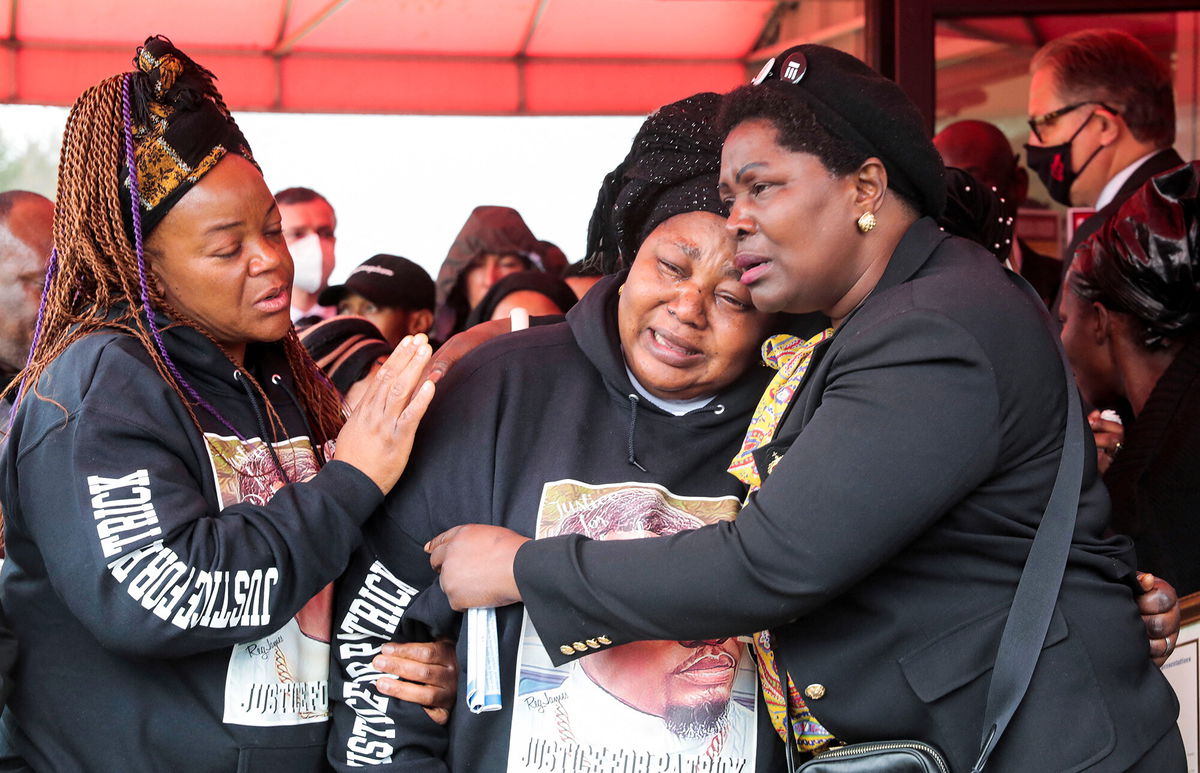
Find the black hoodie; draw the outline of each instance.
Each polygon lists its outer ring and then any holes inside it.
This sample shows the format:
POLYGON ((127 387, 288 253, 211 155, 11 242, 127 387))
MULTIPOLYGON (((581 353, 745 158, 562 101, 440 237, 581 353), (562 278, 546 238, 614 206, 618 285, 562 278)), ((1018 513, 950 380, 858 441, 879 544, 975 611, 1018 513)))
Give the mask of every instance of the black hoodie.
MULTIPOLYGON (((374 690, 375 671, 369 661, 387 641, 459 635, 462 617, 450 611, 421 546, 430 538, 455 525, 474 522, 502 525, 532 537, 541 511, 616 490, 635 488, 698 499, 736 509, 743 487, 725 469, 740 444, 753 409, 772 371, 757 367, 706 406, 681 416, 669 415, 639 396, 627 373, 616 331, 617 276, 599 282, 567 315, 567 322, 504 335, 468 354, 446 377, 419 431, 411 465, 379 515, 367 524, 364 543, 338 587, 334 619, 334 666, 330 675, 334 710, 329 757, 339 770, 373 764, 410 773, 447 770, 506 771, 517 665, 524 613, 520 605, 498 609, 503 710, 473 715, 466 707, 466 630, 459 640, 460 694, 448 728, 437 726, 418 706, 382 696, 374 690)), ((782 746, 759 733, 758 753, 776 753, 782 746)))
POLYGON ((463 277, 477 258, 489 253, 500 255, 511 254, 521 256, 528 268, 542 270, 541 265, 535 266, 529 258, 540 249, 539 243, 519 213, 510 207, 485 205, 475 208, 455 238, 438 273, 436 282, 437 304, 431 337, 439 341, 445 341, 463 329, 471 308, 467 301, 463 277))
POLYGON ((136 339, 118 332, 92 334, 73 344, 45 370, 37 391, 24 399, 0 464, 0 500, 4 512, 9 554, 0 577, 0 597, 22 647, 1 745, 39 770, 204 771, 306 771, 322 769, 327 722, 328 606, 323 588, 339 575, 360 539, 360 525, 383 498, 372 480, 345 463, 330 461, 319 472, 301 411, 289 395, 291 375, 278 345, 250 345, 245 359, 289 431, 274 454, 293 482, 284 484, 265 445, 261 399, 251 397, 231 362, 204 335, 177 325, 161 335, 180 373, 248 440, 241 440, 201 408, 195 409, 203 435, 136 339))

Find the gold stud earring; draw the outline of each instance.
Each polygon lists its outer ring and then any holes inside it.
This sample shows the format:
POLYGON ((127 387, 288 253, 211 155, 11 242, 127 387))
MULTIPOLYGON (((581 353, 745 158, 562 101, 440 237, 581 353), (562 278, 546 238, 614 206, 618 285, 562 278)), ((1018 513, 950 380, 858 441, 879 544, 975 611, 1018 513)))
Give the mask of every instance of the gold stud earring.
POLYGON ((869 211, 864 211, 859 217, 856 222, 857 227, 861 233, 866 233, 874 229, 877 224, 877 220, 874 214, 869 211))
POLYGON ((618 295, 620 296, 623 292, 624 287, 624 283, 618 287, 618 295))

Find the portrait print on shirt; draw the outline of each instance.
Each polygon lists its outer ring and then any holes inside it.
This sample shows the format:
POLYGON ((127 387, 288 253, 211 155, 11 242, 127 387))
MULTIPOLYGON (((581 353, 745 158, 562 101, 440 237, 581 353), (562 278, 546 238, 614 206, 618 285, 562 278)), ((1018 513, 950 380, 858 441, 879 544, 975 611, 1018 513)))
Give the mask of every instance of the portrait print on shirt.
MULTIPOLYGON (((295 725, 329 720, 328 683, 332 613, 332 584, 312 598, 299 613, 271 635, 234 646, 226 675, 224 723, 257 726, 295 725)), ((214 481, 223 508, 237 503, 266 504, 284 484, 266 443, 256 437, 247 441, 206 433, 205 437, 214 473, 214 481)), ((291 482, 303 482, 313 477, 319 468, 308 438, 296 438, 274 444, 275 454, 291 482)), ((278 568, 266 570, 260 593, 269 593, 269 586, 278 582, 278 568)), ((238 578, 230 578, 229 598, 239 597, 238 578)), ((265 570, 245 573, 253 576, 265 570)))
MULTIPOLYGON (((757 679, 747 646, 736 638, 693 641, 656 641, 607 646, 602 632, 584 644, 589 653, 559 667, 553 667, 529 618, 525 614, 519 650, 508 764, 508 771, 588 770, 594 773, 631 770, 697 771, 753 771, 756 748, 757 679)), ((545 483, 539 505, 536 538, 578 533, 600 541, 669 535, 736 517, 739 503, 735 497, 680 497, 659 486, 637 483, 591 485, 571 480, 545 483)))

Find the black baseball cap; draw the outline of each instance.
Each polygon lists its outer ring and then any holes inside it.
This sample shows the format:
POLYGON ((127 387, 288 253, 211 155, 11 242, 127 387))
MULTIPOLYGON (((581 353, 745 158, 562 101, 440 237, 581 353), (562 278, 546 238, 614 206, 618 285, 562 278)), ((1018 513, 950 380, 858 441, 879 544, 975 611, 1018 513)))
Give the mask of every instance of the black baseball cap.
POLYGON ((353 270, 343 284, 327 287, 318 297, 318 303, 323 306, 335 306, 350 292, 356 293, 381 308, 399 308, 407 310, 434 309, 436 294, 434 281, 422 267, 407 258, 386 254, 378 254, 365 261, 353 270))

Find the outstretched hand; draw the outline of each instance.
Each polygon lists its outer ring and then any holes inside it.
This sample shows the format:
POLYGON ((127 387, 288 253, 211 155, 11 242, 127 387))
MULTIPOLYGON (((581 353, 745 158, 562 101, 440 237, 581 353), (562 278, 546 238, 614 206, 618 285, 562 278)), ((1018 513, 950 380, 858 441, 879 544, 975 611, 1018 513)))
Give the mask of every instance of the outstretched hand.
POLYGON ((417 427, 434 394, 433 382, 421 380, 421 374, 432 354, 425 335, 405 338, 370 381, 367 390, 338 435, 334 458, 352 465, 371 478, 385 495, 391 490, 407 465, 417 427))
POLYGON ((514 562, 517 551, 529 539, 506 528, 479 524, 466 524, 447 530, 426 544, 425 549, 430 556, 431 567, 440 574, 441 587, 455 610, 462 611, 470 608, 504 606, 522 601, 514 576, 514 562))

